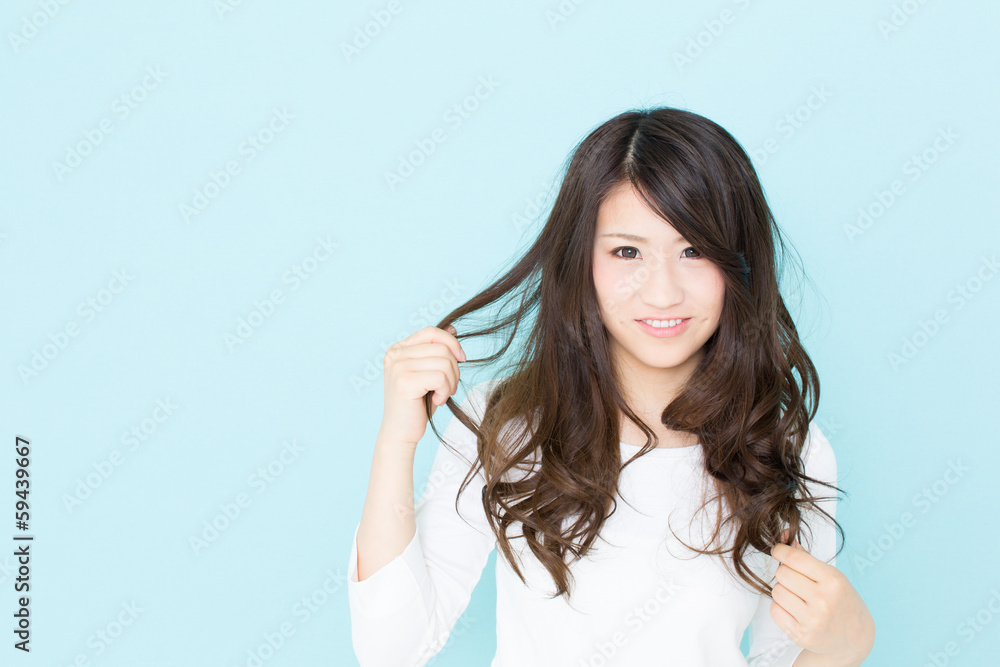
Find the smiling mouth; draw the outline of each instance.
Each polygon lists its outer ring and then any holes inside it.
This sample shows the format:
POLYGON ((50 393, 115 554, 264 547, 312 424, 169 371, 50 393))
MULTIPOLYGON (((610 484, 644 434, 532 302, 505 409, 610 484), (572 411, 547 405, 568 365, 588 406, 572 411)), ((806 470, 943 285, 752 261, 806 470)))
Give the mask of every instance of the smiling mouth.
POLYGON ((642 330, 655 337, 662 338, 672 337, 681 334, 688 326, 691 318, 683 318, 685 319, 660 321, 654 320, 650 321, 644 320, 635 320, 642 330), (671 324, 673 326, 666 326, 671 324))
POLYGON ((671 319, 641 319, 636 321, 642 322, 654 327, 661 328, 668 328, 679 324, 691 318, 673 318, 671 319))

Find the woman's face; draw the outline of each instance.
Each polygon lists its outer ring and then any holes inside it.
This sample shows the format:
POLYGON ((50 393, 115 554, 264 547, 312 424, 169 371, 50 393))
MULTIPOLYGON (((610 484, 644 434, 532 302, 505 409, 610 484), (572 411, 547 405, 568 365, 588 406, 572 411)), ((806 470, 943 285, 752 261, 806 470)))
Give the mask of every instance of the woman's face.
POLYGON ((630 185, 618 185, 602 203, 598 212, 593 261, 593 277, 602 318, 612 340, 612 353, 619 368, 631 369, 648 378, 652 376, 683 381, 695 369, 703 354, 703 346, 720 324, 725 285, 720 268, 704 258, 664 220, 648 207, 630 185), (664 322, 643 323, 642 320, 667 320, 683 319, 679 325, 663 328, 664 322))

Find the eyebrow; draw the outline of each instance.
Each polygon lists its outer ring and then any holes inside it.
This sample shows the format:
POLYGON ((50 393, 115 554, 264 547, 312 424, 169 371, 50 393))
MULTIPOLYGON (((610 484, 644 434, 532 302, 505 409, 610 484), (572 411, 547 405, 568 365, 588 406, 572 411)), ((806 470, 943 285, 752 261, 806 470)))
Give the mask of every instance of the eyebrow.
MULTIPOLYGON (((646 243, 648 239, 636 235, 620 232, 610 232, 601 235, 601 238, 614 237, 635 242, 646 243)), ((684 240, 683 237, 678 235, 672 240, 675 244, 684 240)))

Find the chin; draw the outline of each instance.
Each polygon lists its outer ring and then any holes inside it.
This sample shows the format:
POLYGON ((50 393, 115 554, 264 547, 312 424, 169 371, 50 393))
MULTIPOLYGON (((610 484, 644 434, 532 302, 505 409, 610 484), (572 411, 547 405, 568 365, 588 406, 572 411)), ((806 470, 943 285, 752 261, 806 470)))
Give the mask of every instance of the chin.
POLYGON ((645 350, 627 349, 627 352, 635 359, 649 367, 662 369, 675 368, 689 361, 693 353, 688 350, 672 350, 668 353, 645 350))

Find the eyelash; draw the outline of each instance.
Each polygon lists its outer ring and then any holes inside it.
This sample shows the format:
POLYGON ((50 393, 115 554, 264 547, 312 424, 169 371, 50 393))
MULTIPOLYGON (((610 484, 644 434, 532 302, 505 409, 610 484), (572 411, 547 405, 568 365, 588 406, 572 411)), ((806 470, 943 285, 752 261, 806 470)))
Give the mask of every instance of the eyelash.
MULTIPOLYGON (((625 257, 618 254, 620 250, 629 249, 634 249, 638 252, 638 249, 632 246, 621 246, 611 251, 611 255, 627 260, 634 260, 638 258, 634 257, 625 257)), ((689 259, 697 259, 701 258, 701 254, 699 252, 698 255, 694 257, 686 257, 689 259)), ((697 253, 698 251, 691 246, 689 246, 684 249, 685 251, 689 249, 693 250, 697 253)))

